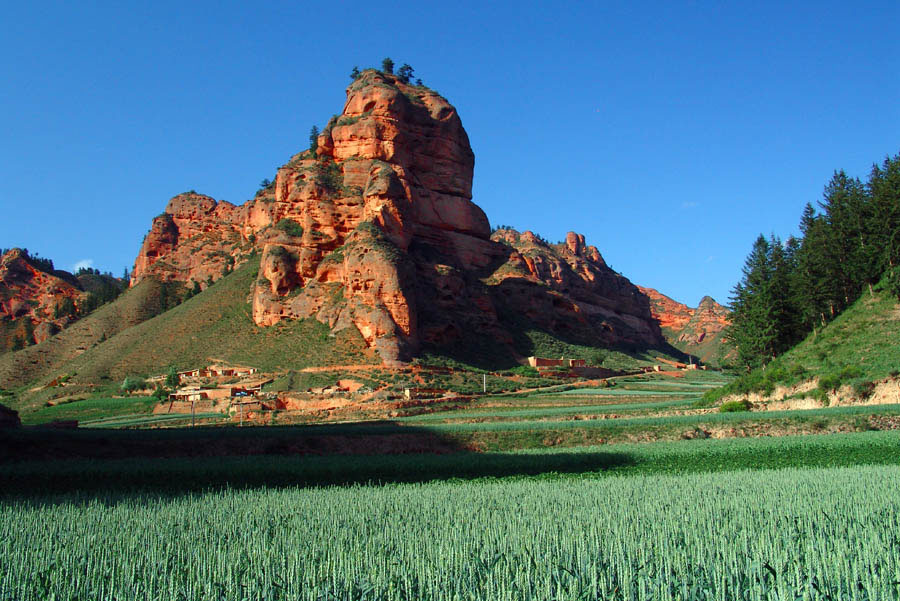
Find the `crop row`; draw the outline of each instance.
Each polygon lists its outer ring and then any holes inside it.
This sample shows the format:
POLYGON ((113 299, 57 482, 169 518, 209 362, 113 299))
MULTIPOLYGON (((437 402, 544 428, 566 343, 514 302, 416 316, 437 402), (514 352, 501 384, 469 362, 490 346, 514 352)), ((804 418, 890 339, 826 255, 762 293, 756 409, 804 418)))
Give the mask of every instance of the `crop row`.
POLYGON ((565 600, 588 599, 670 600, 897 599, 900 576, 900 467, 870 467, 583 479, 452 482, 316 489, 228 490, 172 497, 145 495, 0 504, 0 599, 22 601, 57 599, 175 600, 180 599, 303 599, 565 600))

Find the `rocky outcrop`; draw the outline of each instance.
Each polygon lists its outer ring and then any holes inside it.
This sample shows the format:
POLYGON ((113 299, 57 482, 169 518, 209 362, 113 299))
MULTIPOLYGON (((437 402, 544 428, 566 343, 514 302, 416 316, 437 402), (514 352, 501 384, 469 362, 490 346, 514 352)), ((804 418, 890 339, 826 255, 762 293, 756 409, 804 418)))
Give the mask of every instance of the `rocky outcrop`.
POLYGON ((19 344, 29 344, 42 342, 66 326, 76 318, 77 311, 88 295, 81 289, 79 281, 66 272, 51 270, 40 261, 32 259, 24 250, 14 248, 5 253, 0 259, 0 352, 12 348, 19 344))
POLYGON ((532 233, 503 230, 492 235, 486 215, 471 199, 474 154, 455 108, 428 87, 410 85, 392 75, 366 69, 348 88, 344 110, 327 124, 313 149, 299 153, 278 169, 274 180, 243 206, 233 206, 193 192, 176 196, 154 221, 135 264, 133 284, 151 275, 189 285, 215 279, 256 252, 260 254, 260 272, 251 292, 253 321, 264 328, 286 320, 315 318, 333 330, 355 327, 387 364, 408 359, 423 349, 451 345, 475 334, 503 346, 508 354, 529 354, 527 331, 536 330, 571 341, 595 346, 618 344, 653 346, 666 343, 644 297, 627 279, 611 270, 595 247, 586 245, 584 237, 571 232, 563 244, 548 245, 532 233))
POLYGON ((609 268, 597 248, 586 244, 583 235, 569 232, 564 243, 550 244, 529 231, 520 234, 514 230, 504 229, 494 233, 493 238, 512 251, 506 260, 487 280, 507 310, 527 319, 533 327, 565 337, 574 342, 593 345, 657 347, 666 345, 656 321, 652 319, 648 300, 628 279, 609 268))
POLYGON ((653 317, 658 323, 667 340, 674 346, 685 352, 695 355, 705 362, 717 362, 722 348, 722 336, 728 324, 729 310, 708 296, 704 296, 697 308, 691 308, 668 297, 651 288, 639 287, 640 291, 649 299, 653 317))
POLYGON ((709 296, 704 296, 689 322, 679 337, 679 341, 697 344, 701 343, 708 338, 714 337, 722 333, 729 324, 730 311, 709 296))
POLYGON ((137 256, 132 274, 131 285, 135 285, 148 276, 152 275, 163 281, 178 281, 190 285, 195 282, 203 286, 217 279, 245 260, 252 251, 252 246, 243 234, 246 211, 246 207, 238 207, 225 201, 218 202, 210 197, 190 191, 173 197, 168 203, 164 212, 155 218, 137 256))

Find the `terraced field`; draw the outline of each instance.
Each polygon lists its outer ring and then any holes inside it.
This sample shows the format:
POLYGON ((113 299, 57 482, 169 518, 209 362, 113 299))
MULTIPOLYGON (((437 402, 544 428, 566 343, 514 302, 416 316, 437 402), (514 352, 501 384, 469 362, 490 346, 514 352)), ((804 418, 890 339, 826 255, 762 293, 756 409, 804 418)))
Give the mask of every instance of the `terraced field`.
POLYGON ((21 429, 0 435, 0 599, 440 599, 561 599, 669 600, 898 599, 900 576, 900 504, 895 493, 900 480, 900 405, 846 406, 810 410, 722 412, 697 403, 703 392, 724 381, 719 373, 692 373, 675 380, 656 375, 615 379, 612 386, 487 395, 467 403, 436 401, 427 413, 367 422, 237 428, 219 414, 198 414, 199 428, 184 428, 190 416, 152 415, 149 399, 91 399, 40 409, 40 418, 80 417, 83 427, 76 430, 21 429))

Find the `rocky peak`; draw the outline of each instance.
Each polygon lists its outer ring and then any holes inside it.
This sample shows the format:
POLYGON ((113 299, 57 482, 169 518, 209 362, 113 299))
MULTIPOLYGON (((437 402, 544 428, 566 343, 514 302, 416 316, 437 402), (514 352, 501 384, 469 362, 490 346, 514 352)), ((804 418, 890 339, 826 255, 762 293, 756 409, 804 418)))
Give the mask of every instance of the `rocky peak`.
POLYGON ((649 298, 652 313, 654 318, 664 330, 679 331, 685 327, 694 315, 695 310, 682 303, 676 301, 654 289, 638 286, 639 290, 649 298))
POLYGON ((209 196, 190 191, 175 196, 169 200, 164 212, 153 219, 150 230, 143 242, 132 272, 131 286, 135 285, 151 274, 164 281, 180 281, 186 284, 193 282, 203 283, 216 279, 247 257, 251 251, 250 245, 243 234, 245 210, 225 201, 218 202, 209 196))
POLYGON ((698 356, 705 361, 718 359, 715 354, 724 331, 728 324, 729 310, 707 295, 702 298, 697 308, 691 308, 668 297, 651 288, 638 287, 650 300, 653 317, 659 324, 668 341, 680 349, 698 356))
POLYGON ((11 348, 15 337, 28 344, 45 340, 75 319, 75 313, 86 296, 76 279, 66 272, 52 270, 33 258, 22 249, 13 248, 0 257, 0 321, 10 325, 4 327, 0 339, 0 351, 11 348), (66 307, 64 313, 59 312, 60 307, 66 307))
POLYGON ((299 152, 277 170, 275 180, 244 205, 236 206, 190 192, 170 199, 164 214, 156 218, 137 258, 133 283, 149 275, 186 283, 220 277, 224 266, 241 263, 254 252, 261 252, 259 277, 252 290, 252 317, 259 326, 271 326, 283 320, 315 318, 335 331, 354 326, 387 364, 412 356, 424 345, 452 344, 472 331, 509 345, 515 342, 508 328, 529 319, 547 332, 564 331, 591 342, 649 344, 664 342, 645 298, 628 280, 608 269, 595 246, 587 246, 583 236, 571 233, 564 245, 550 245, 531 232, 499 231, 492 236, 486 215, 471 199, 474 154, 455 107, 428 87, 411 85, 392 75, 368 69, 347 88, 344 109, 327 123, 312 149, 299 152))

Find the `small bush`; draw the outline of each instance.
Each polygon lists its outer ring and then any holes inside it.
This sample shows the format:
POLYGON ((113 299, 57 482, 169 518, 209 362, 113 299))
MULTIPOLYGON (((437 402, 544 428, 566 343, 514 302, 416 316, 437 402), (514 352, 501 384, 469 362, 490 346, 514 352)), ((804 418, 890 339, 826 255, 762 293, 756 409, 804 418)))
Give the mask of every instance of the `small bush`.
POLYGON ((123 381, 120 387, 122 391, 130 393, 145 389, 147 388, 147 383, 143 378, 135 376, 127 376, 123 381))
POLYGON ((523 365, 516 367, 509 370, 509 373, 516 375, 527 377, 539 377, 539 373, 538 370, 530 366, 523 365))
POLYGON ((304 231, 301 225, 294 221, 288 218, 283 218, 276 224, 275 228, 293 237, 302 237, 304 231))
POLYGON ((732 401, 724 403, 719 407, 719 412, 723 413, 734 412, 751 411, 751 405, 749 401, 745 400, 740 400, 738 401, 732 401))
POLYGON ((819 388, 824 391, 835 391, 848 381, 861 376, 861 370, 855 366, 844 366, 837 371, 833 371, 825 374, 819 378, 819 388))
POLYGON ((876 383, 862 379, 852 381, 851 385, 853 389, 854 395, 861 399, 866 399, 870 397, 874 391, 876 383))

